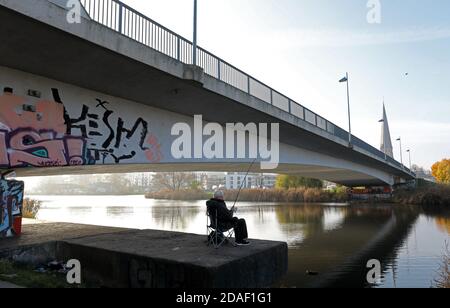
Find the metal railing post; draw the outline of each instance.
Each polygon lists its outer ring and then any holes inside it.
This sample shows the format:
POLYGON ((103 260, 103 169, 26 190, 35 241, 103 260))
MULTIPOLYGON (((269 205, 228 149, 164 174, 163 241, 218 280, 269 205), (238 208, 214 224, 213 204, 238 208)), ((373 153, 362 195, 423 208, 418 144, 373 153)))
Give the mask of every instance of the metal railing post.
POLYGON ((180 61, 181 57, 181 40, 179 36, 177 39, 177 60, 180 61))
POLYGON ((196 66, 197 66, 197 0, 194 0, 194 24, 193 43, 192 48, 193 50, 193 65, 196 66))
POLYGON ((220 59, 216 60, 218 61, 218 69, 217 67, 218 71, 218 79, 221 80, 221 63, 220 59))
POLYGON ((118 31, 121 33, 122 33, 123 27, 123 6, 121 2, 118 2, 119 6, 119 18, 118 16, 119 20, 119 27, 118 31))

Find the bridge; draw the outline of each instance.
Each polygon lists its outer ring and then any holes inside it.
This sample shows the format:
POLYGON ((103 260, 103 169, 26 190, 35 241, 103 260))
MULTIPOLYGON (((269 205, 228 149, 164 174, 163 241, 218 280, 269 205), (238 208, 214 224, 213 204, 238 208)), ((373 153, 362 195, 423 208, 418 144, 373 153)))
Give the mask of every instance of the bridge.
POLYGON ((90 173, 152 171, 241 171, 266 172, 263 162, 273 166, 272 173, 299 174, 308 177, 326 180, 349 186, 392 185, 414 179, 414 174, 400 163, 355 136, 350 145, 348 132, 260 81, 200 47, 197 48, 197 65, 193 65, 193 47, 191 42, 117 0, 81 0, 82 8, 80 22, 70 23, 65 0, 0 0, 0 33, 2 40, 0 49, 0 170, 15 170, 18 176, 25 176, 90 173), (207 138, 222 141, 228 136, 229 123, 244 123, 235 127, 237 133, 250 143, 232 142, 225 149, 207 138), (261 146, 271 127, 272 148, 267 143, 263 154, 253 155, 250 145, 253 140, 261 146), (178 142, 182 131, 187 141, 181 146, 178 142), (279 152, 274 151, 274 141, 279 141, 279 152))

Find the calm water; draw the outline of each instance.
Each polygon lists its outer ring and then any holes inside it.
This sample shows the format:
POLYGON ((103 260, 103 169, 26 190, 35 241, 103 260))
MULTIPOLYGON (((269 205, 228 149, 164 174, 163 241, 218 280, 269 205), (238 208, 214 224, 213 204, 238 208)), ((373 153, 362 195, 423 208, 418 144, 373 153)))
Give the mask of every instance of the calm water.
MULTIPOLYGON (((415 207, 363 206, 358 207, 342 205, 324 204, 320 205, 290 204, 267 204, 239 203, 238 217, 246 218, 251 238, 285 241, 289 246, 289 271, 280 285, 286 287, 309 287, 322 286, 367 287, 365 265, 369 259, 379 259, 383 267, 383 277, 377 287, 431 287, 442 263, 445 243, 450 241, 450 216, 442 214, 427 214, 415 207), (319 272, 317 276, 306 276, 306 271, 319 272)), ((156 229, 205 234, 206 222, 204 202, 180 202, 148 200, 141 196, 38 196, 33 198, 43 201, 43 206, 38 215, 41 220, 69 222, 142 229, 156 229)))

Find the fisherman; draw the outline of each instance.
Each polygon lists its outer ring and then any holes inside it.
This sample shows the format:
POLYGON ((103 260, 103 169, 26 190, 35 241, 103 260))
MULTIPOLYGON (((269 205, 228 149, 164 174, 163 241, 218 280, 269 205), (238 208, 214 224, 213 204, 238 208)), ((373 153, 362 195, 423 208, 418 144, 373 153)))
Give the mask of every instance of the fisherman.
POLYGON ((237 246, 245 246, 249 245, 247 228, 245 220, 233 216, 237 208, 234 207, 230 210, 228 209, 224 200, 224 192, 219 190, 214 193, 214 198, 206 202, 209 210, 217 210, 217 219, 218 229, 223 231, 232 229, 233 228, 235 232, 236 242, 237 246))

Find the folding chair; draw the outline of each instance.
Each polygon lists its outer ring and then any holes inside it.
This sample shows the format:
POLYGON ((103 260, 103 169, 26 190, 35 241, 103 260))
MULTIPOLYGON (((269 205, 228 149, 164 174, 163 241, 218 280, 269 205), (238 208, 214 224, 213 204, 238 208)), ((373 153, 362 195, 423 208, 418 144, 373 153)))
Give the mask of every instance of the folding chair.
POLYGON ((216 249, 220 248, 224 243, 231 243, 236 246, 235 242, 231 240, 234 236, 234 229, 235 228, 231 227, 227 229, 222 227, 223 226, 218 226, 217 213, 217 209, 211 209, 207 207, 206 215, 207 217, 207 245, 212 246, 216 249))

